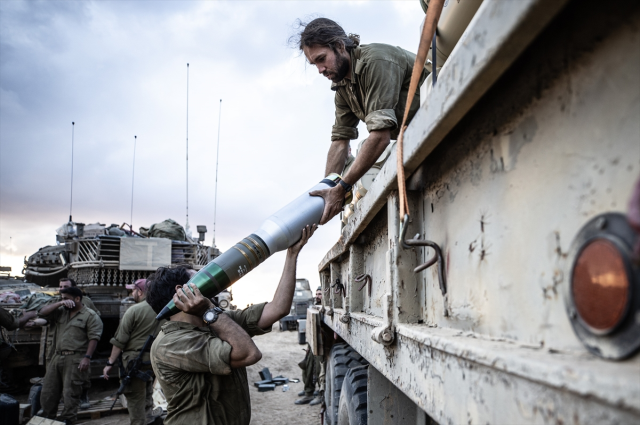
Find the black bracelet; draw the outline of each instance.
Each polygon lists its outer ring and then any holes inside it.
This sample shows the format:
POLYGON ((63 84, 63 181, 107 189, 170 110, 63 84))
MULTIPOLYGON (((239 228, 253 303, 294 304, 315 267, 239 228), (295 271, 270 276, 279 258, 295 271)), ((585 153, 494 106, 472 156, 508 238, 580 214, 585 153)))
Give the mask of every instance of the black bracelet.
POLYGON ((342 186, 346 193, 350 192, 352 189, 352 185, 347 184, 344 180, 340 179, 338 183, 342 186))
POLYGON ((90 359, 93 357, 90 355, 85 354, 84 357, 90 359))
POLYGON ((110 363, 109 360, 107 360, 106 365, 110 367, 114 366, 114 363, 110 363))

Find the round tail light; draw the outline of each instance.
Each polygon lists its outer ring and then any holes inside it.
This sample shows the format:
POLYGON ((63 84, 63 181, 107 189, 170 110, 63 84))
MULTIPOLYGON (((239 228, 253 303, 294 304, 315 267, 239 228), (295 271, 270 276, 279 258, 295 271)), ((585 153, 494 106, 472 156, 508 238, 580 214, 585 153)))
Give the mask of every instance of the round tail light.
POLYGON ((615 329, 620 323, 626 314, 630 298, 630 283, 627 273, 625 263, 619 250, 613 243, 606 239, 599 238, 588 243, 581 251, 576 259, 572 276, 571 289, 577 313, 582 321, 596 333, 608 333, 615 329))
POLYGON ((618 213, 606 213, 595 217, 583 226, 573 241, 568 257, 569 284, 563 289, 567 313, 575 334, 590 352, 602 358, 617 360, 628 357, 640 349, 640 267, 632 259, 632 249, 638 236, 629 225, 625 215, 618 213))

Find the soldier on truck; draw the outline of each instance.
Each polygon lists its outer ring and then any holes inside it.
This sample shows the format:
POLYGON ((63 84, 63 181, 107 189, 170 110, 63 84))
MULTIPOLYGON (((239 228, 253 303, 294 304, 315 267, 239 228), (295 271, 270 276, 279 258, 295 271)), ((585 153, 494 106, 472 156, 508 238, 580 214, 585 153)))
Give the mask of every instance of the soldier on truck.
MULTIPOLYGON (((348 156, 350 140, 358 138, 357 124, 365 121, 369 135, 349 169, 336 187, 309 193, 314 196, 321 196, 325 202, 325 208, 319 224, 325 224, 341 211, 346 197, 355 183, 365 174, 378 159, 392 140, 396 140, 400 131, 400 125, 404 112, 415 55, 399 47, 377 43, 360 46, 360 36, 353 34, 347 35, 341 26, 329 19, 317 18, 306 24, 300 24, 304 28, 296 38, 298 47, 304 54, 309 63, 316 66, 319 72, 332 81, 331 89, 335 92, 335 122, 331 134, 331 145, 327 157, 325 175, 343 173, 348 156)), ((408 117, 409 123, 420 106, 419 94, 415 94, 408 117)), ((420 84, 427 78, 429 72, 423 69, 420 84)))

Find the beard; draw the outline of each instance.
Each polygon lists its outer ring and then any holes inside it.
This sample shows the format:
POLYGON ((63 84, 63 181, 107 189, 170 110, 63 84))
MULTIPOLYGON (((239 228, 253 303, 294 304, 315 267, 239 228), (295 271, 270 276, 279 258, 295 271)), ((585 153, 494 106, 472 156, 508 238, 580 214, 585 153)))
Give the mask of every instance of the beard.
POLYGON ((335 83, 339 83, 341 81, 345 78, 349 71, 349 61, 347 56, 342 56, 339 52, 335 51, 336 55, 336 70, 327 75, 328 78, 335 83))

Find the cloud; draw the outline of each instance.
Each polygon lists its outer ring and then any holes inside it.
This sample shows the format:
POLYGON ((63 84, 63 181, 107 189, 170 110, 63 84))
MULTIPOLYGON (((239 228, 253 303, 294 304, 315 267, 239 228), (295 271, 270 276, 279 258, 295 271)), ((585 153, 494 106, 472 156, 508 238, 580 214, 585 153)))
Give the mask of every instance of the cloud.
MULTIPOLYGON (((207 224, 209 244, 212 236, 219 104, 222 98, 216 242, 223 251, 258 227, 264 219, 322 179, 333 119, 333 95, 326 80, 287 44, 297 18, 322 15, 339 21, 347 32, 360 33, 363 43, 383 42, 415 50, 420 22, 424 15, 417 2, 293 2, 287 1, 125 2, 0 1, 0 246, 7 247, 10 236, 15 251, 0 250, 0 263, 11 263, 18 272, 23 257, 54 241, 54 230, 67 220, 69 212, 72 120, 75 124, 73 218, 81 222, 119 223, 130 221, 133 139, 137 135, 133 224, 139 228, 170 218, 185 223, 186 90, 187 62, 189 66, 189 201, 190 225, 207 224)), ((270 299, 279 279, 284 256, 275 256, 236 285, 240 304, 270 299)), ((340 236, 338 219, 320 229, 301 254, 298 274, 317 284, 317 264, 340 236)), ((360 134, 366 138, 366 128, 360 127, 360 134)))

